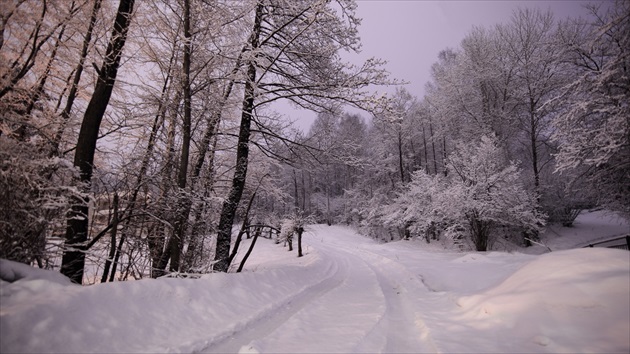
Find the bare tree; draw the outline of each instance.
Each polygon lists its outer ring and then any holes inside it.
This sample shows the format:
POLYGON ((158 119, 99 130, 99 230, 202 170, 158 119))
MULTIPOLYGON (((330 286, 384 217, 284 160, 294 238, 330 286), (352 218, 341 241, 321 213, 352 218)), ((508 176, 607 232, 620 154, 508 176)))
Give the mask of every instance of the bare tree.
MULTIPOLYGON (((134 0, 121 0, 116 15, 114 26, 102 65, 98 72, 98 80, 95 87, 94 92, 85 112, 75 152, 74 165, 80 169, 80 181, 84 184, 84 188, 89 188, 92 178, 94 157, 100 125, 111 96, 131 20, 134 0)), ((88 210, 87 194, 84 200, 77 200, 68 214, 68 221, 65 239, 66 245, 62 262, 61 272, 77 283, 82 283, 85 260, 85 255, 82 249, 88 237, 88 210)))
POLYGON ((279 0, 275 1, 260 0, 256 2, 254 20, 244 63, 247 70, 236 158, 237 162, 229 194, 223 205, 218 228, 214 270, 227 272, 231 237, 231 230, 236 210, 244 189, 247 172, 251 127, 252 122, 255 118, 255 109, 276 100, 287 99, 301 107, 318 110, 329 109, 338 101, 367 107, 368 95, 361 90, 371 83, 384 83, 387 75, 380 69, 380 61, 371 60, 361 67, 352 67, 339 62, 337 54, 340 49, 357 50, 358 38, 356 29, 358 22, 354 14, 355 3, 348 1, 336 1, 344 15, 343 19, 332 9, 327 1, 304 1, 292 2, 279 0))

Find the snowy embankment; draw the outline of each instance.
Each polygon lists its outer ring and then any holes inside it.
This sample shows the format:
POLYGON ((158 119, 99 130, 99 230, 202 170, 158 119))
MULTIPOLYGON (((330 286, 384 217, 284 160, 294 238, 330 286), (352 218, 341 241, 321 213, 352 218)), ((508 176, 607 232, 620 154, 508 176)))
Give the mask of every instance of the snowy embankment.
MULTIPOLYGON (((306 256, 301 258, 268 240, 259 240, 244 273, 215 274, 196 279, 150 279, 82 287, 70 284, 57 273, 39 270, 7 261, 0 263, 0 352, 363 352, 630 352, 630 252, 606 249, 580 249, 532 255, 515 252, 461 253, 444 251, 420 241, 405 241, 377 244, 345 227, 310 226, 304 237, 306 256)), ((584 217, 578 220, 575 228, 555 230, 567 234, 566 239, 556 238, 555 246, 581 243, 592 223, 584 217)), ((612 234, 628 229, 625 223, 605 232, 612 234)))

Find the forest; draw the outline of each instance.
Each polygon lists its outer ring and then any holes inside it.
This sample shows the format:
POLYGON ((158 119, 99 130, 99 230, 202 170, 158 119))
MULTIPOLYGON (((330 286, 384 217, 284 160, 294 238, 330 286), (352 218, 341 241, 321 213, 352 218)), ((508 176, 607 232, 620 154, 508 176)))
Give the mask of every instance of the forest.
POLYGON ((416 238, 455 249, 483 251, 497 249, 510 242, 525 245, 538 242, 538 233, 551 222, 570 226, 581 210, 602 208, 630 216, 630 2, 624 1, 589 6, 590 17, 560 19, 547 12, 523 8, 514 12, 510 22, 472 29, 457 48, 444 48, 433 65, 423 98, 405 89, 404 80, 389 76, 384 61, 374 57, 357 66, 343 60, 344 54, 361 51, 355 0, 10 0, 0 2, 1 23, 0 54, 0 258, 60 271, 74 282, 86 284, 177 274, 197 274, 232 271, 236 237, 255 235, 263 224, 279 229, 278 242, 291 241, 293 232, 310 223, 350 225, 369 237, 383 241, 416 238), (293 126, 300 117, 287 117, 275 110, 278 101, 318 114, 308 132, 293 126), (374 87, 395 87, 389 95, 378 94, 374 87))

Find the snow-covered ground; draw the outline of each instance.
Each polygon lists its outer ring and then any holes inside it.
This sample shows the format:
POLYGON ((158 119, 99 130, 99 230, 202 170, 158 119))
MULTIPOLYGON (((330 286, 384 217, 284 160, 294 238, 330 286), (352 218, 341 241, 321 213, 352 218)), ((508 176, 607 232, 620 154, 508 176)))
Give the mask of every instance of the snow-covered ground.
POLYGON ((292 352, 566 352, 629 353, 630 346, 630 251, 597 248, 561 250, 588 244, 590 240, 630 232, 628 222, 595 213, 587 213, 579 218, 573 228, 554 227, 541 237, 552 253, 541 246, 530 247, 526 252, 457 252, 441 250, 437 245, 415 240, 378 244, 345 227, 316 225, 308 228, 304 238, 306 256, 302 258, 267 239, 260 239, 244 272, 206 275, 200 279, 150 279, 80 287, 71 284, 57 273, 39 270, 7 261, 0 261, 0 352, 77 352, 222 352, 265 353, 292 352))

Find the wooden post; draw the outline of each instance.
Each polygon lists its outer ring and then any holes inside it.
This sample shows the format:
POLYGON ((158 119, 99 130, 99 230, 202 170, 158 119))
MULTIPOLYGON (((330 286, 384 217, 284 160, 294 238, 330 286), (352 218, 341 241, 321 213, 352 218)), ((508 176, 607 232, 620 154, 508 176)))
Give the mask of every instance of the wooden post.
MULTIPOLYGON (((303 256, 302 247, 302 234, 304 230, 303 227, 298 227, 296 231, 297 231, 298 237, 298 257, 302 257, 303 256)), ((630 237, 629 238, 630 240, 630 237)))

